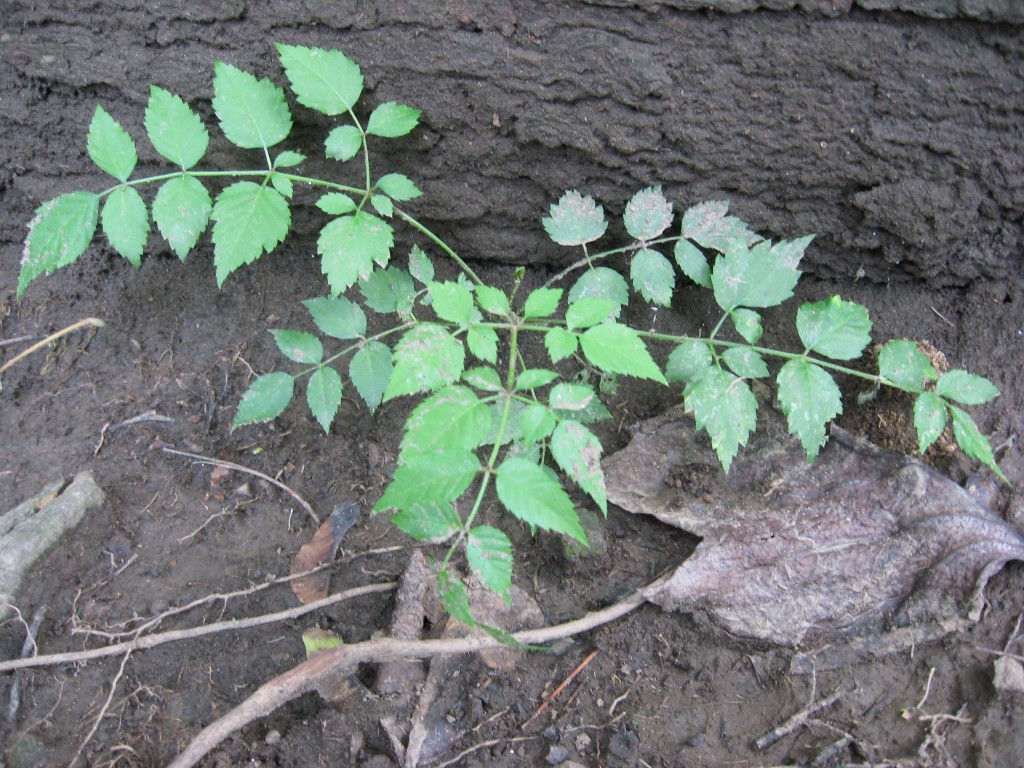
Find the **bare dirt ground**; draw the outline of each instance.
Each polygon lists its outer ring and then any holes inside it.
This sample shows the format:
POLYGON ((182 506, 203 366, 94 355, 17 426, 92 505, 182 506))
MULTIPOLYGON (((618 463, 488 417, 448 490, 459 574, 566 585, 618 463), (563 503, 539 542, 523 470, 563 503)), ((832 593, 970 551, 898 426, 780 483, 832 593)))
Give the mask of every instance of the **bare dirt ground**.
MULTIPOLYGON (((85 153, 85 130, 99 101, 138 135, 150 81, 180 93, 208 114, 211 62, 218 57, 281 79, 269 51, 272 39, 341 48, 362 64, 375 100, 399 99, 425 108, 420 136, 381 162, 424 182, 423 214, 490 278, 510 284, 513 270, 496 262, 532 262, 526 287, 544 282, 556 251, 544 242, 538 219, 565 187, 580 187, 616 211, 638 187, 661 180, 678 206, 723 196, 758 230, 780 237, 822 233, 809 252, 802 299, 839 294, 869 306, 877 338, 927 339, 952 362, 995 381, 1003 396, 975 414, 994 444, 1024 433, 1024 277, 1019 236, 1024 218, 1024 47, 1019 27, 858 12, 836 19, 762 12, 736 17, 626 8, 549 9, 545 4, 246 3, 223 0, 186 13, 161 3, 141 12, 115 2, 35 5, 5 2, 0 52, 0 341, 42 337, 83 317, 101 317, 104 329, 74 334, 5 374, 0 399, 0 510, 9 509, 50 482, 90 468, 108 498, 36 566, 16 602, 25 619, 46 606, 37 643, 46 654, 104 644, 75 630, 101 628, 284 576, 314 527, 293 498, 249 475, 221 472, 160 449, 165 447, 229 460, 279 478, 325 515, 340 501, 359 501, 364 509, 332 571, 331 591, 396 579, 407 562, 410 540, 369 509, 383 491, 410 403, 390 403, 372 416, 353 399, 346 402, 328 438, 299 406, 262 427, 229 430, 235 406, 251 377, 280 363, 267 327, 306 327, 300 300, 324 293, 315 260, 312 205, 297 214, 297 233, 276 253, 216 289, 206 244, 183 265, 155 240, 138 273, 98 241, 80 262, 14 298, 23 229, 40 201, 77 187, 101 188, 85 153)), ((433 765, 709 766, 819 765, 1002 766, 1022 764, 1022 697, 993 688, 991 649, 1003 649, 1023 609, 1024 569, 1012 563, 991 581, 984 620, 966 633, 902 654, 820 674, 815 680, 788 672, 792 651, 751 644, 649 605, 552 653, 529 653, 512 672, 495 672, 469 656, 454 666, 444 695, 448 736, 433 765), (809 723, 762 750, 754 743, 808 703, 835 691, 839 698, 809 723), (528 728, 522 727, 539 705, 594 650, 594 659, 528 728)), ((165 765, 207 723, 304 658, 301 633, 316 626, 360 642, 389 627, 392 598, 371 595, 290 621, 161 646, 122 657, 25 671, 17 716, 0 724, 1 764, 66 765, 98 722, 81 755, 85 765, 165 765)), ((516 579, 554 624, 613 601, 684 559, 696 540, 661 524, 612 509, 592 554, 571 555, 558 539, 507 526, 516 546, 516 579)), ((393 751, 380 723, 389 702, 361 697, 337 710, 310 693, 227 740, 203 765, 392 765, 393 751)), ((628 443, 625 426, 661 412, 678 400, 670 391, 627 383, 607 403, 616 418, 602 429, 608 453, 628 443)), ((171 617, 161 630, 285 610, 297 602, 285 584, 171 617)), ((901 401, 858 406, 849 398, 843 426, 889 445, 901 438, 901 401)), ((667 330, 705 327, 712 314, 698 291, 686 290, 670 311, 631 307, 629 320, 667 330)), ((993 506, 1019 528, 1024 522, 1024 459, 1017 444, 1001 461, 1013 485, 996 495, 993 506)), ((25 628, 13 619, 0 625, 0 659, 20 655, 25 628)), ((960 483, 977 469, 960 455, 942 455, 935 464, 960 483)), ((769 343, 792 343, 792 309, 778 313, 769 343)), ((320 126, 303 125, 296 146, 315 155, 320 126)), ((220 142, 207 160, 218 168, 238 159, 220 142)), ((5 711, 14 678, 4 674, 0 686, 5 711)), ((0 365, 27 342, 0 347, 0 365)))

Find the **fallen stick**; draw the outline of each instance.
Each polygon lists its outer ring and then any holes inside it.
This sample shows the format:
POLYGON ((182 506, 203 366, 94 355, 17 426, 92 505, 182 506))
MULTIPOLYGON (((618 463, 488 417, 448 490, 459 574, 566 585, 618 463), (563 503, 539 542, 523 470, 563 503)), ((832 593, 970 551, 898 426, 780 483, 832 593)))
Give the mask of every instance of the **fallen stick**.
POLYGON ((84 327, 93 327, 100 328, 105 326, 105 322, 97 318, 89 317, 76 322, 65 328, 50 335, 26 349, 5 363, 0 368, 0 375, 15 365, 16 363, 49 344, 74 331, 84 327))
MULTIPOLYGON (((316 688, 327 679, 349 672, 361 663, 377 663, 470 653, 501 645, 494 637, 485 636, 428 640, 403 640, 383 638, 325 650, 266 683, 228 713, 204 728, 168 768, 190 768, 234 732, 297 697, 316 688)), ((589 613, 578 619, 557 625, 512 634, 514 642, 528 645, 541 644, 573 636, 614 621, 647 602, 645 593, 659 586, 668 576, 664 575, 618 603, 589 613)))

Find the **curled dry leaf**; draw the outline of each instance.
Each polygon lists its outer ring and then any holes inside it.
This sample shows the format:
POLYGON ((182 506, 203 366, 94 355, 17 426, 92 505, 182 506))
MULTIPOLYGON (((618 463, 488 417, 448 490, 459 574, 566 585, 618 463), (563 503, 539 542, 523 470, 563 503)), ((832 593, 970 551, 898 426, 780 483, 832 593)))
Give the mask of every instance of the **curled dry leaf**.
POLYGON ((780 415, 770 411, 764 417, 768 422, 734 462, 728 476, 723 473, 705 439, 696 438, 691 421, 678 409, 636 427, 631 445, 603 462, 609 500, 630 512, 648 514, 703 538, 693 555, 678 567, 670 580, 647 595, 652 603, 706 617, 732 634, 792 647, 808 647, 859 636, 860 655, 875 655, 959 629, 979 619, 987 580, 1009 560, 1024 560, 1024 537, 956 484, 909 457, 884 451, 837 428, 815 462, 808 466, 798 443, 787 435, 780 415), (877 640, 887 633, 895 640, 891 645, 877 640))
MULTIPOLYGON (((357 503, 345 502, 337 505, 328 519, 322 523, 310 541, 301 547, 292 564, 291 574, 301 573, 333 560, 344 534, 352 527, 359 517, 360 507, 357 503)), ((301 603, 306 604, 328 597, 329 574, 324 571, 297 579, 292 582, 292 590, 301 603)))

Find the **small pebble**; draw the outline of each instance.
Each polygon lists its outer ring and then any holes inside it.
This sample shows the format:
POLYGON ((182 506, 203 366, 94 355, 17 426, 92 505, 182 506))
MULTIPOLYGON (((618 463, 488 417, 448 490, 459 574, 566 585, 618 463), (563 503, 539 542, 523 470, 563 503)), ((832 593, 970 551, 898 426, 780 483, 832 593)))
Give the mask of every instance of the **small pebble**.
POLYGON ((559 739, 559 735, 558 731, 553 724, 545 729, 542 733, 543 738, 547 741, 551 743, 556 743, 559 739))
POLYGON ((560 765, 566 761, 569 756, 568 750, 564 747, 560 745, 553 745, 550 749, 546 758, 546 763, 549 765, 560 765))
POLYGON ((282 735, 276 730, 272 730, 267 733, 265 740, 266 745, 274 745, 281 741, 282 735))
POLYGON ((705 741, 705 733, 698 733, 686 740, 686 744, 690 747, 699 747, 703 745, 705 741))

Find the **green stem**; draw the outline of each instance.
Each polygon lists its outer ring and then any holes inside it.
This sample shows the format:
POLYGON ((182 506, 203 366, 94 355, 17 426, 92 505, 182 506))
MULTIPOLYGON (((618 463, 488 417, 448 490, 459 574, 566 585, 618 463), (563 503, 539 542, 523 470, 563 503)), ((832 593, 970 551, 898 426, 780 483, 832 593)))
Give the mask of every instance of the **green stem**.
POLYGON ((342 357, 363 347, 367 342, 380 340, 409 329, 416 325, 418 321, 414 320, 362 339, 357 342, 332 355, 319 363, 311 366, 294 374, 292 379, 297 379, 303 376, 314 372, 324 365, 329 365, 342 357))
POLYGON ((484 285, 483 281, 469 266, 462 257, 443 240, 424 225, 408 214, 396 206, 393 212, 440 247, 449 257, 453 259, 464 272, 478 285, 484 285))
MULTIPOLYGON (((269 171, 262 169, 260 170, 199 171, 176 171, 130 180, 106 189, 99 193, 100 197, 106 196, 122 186, 137 186, 164 181, 183 176, 191 176, 199 178, 236 177, 258 176, 265 177, 270 175, 269 171)), ((317 178, 276 171, 276 172, 294 182, 323 187, 359 195, 367 195, 366 190, 317 178)))

